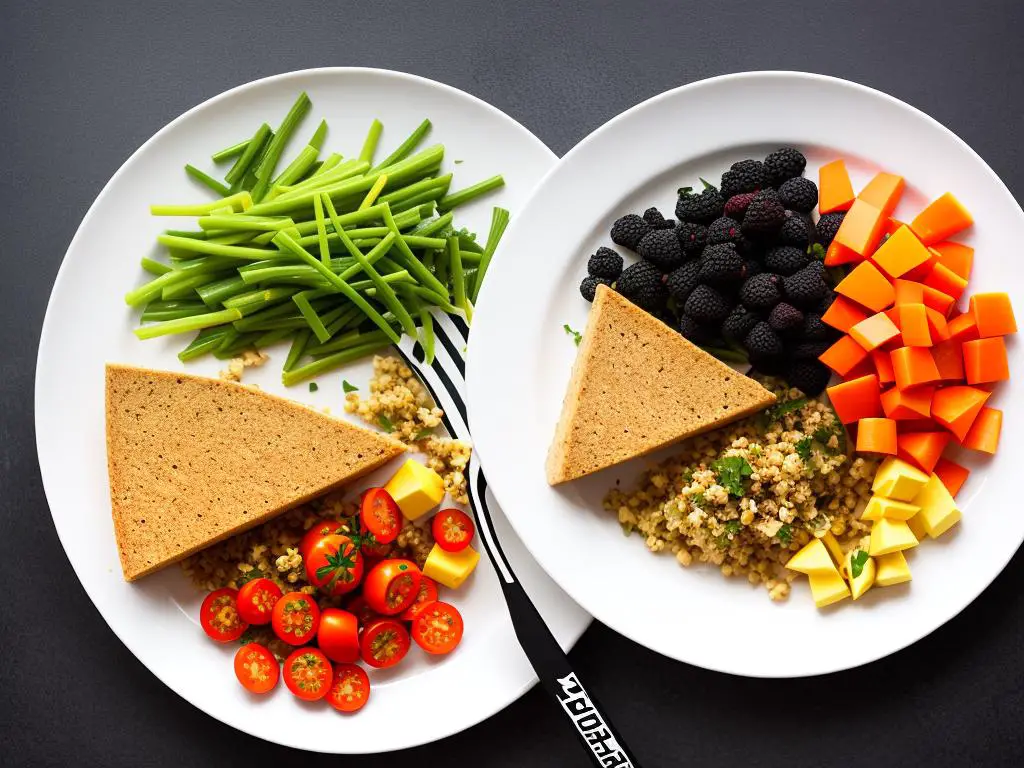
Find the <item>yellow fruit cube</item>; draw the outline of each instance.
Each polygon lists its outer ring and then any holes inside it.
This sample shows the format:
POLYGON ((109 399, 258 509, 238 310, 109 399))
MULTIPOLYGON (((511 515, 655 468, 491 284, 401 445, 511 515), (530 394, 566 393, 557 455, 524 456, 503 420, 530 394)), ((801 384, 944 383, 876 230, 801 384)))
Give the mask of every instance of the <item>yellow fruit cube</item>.
POLYGON ((906 522, 882 518, 874 523, 870 535, 869 554, 873 557, 911 548, 918 545, 918 540, 910 529, 906 522))
POLYGON ((435 543, 427 557, 422 572, 426 576, 452 589, 458 588, 474 570, 480 559, 480 554, 468 546, 459 552, 447 552, 435 543))
POLYGON ((805 574, 822 574, 827 575, 838 571, 824 543, 817 538, 813 538, 786 563, 787 568, 805 574))
POLYGON ((926 537, 927 533, 926 529, 924 527, 922 516, 919 511, 918 514, 906 521, 914 536, 920 541, 926 537))
POLYGON ((919 491, 928 482, 928 475, 903 460, 893 457, 888 457, 881 464, 875 476, 872 486, 872 490, 875 494, 898 501, 911 502, 919 491))
POLYGON ((845 580, 839 574, 837 570, 830 574, 812 574, 808 576, 813 598, 817 607, 822 608, 850 596, 850 591, 845 580))
POLYGON ((884 587, 906 582, 911 580, 911 573, 905 557, 901 550, 876 557, 876 566, 875 585, 884 587))
POLYGON ((921 507, 920 524, 931 538, 936 538, 948 530, 961 519, 961 514, 953 498, 938 476, 933 474, 914 499, 914 503, 921 507))
POLYGON ((921 510, 918 506, 876 495, 871 497, 861 516, 862 520, 876 521, 884 517, 893 520, 906 521, 915 516, 921 510))
POLYGON ((874 583, 876 576, 876 565, 874 559, 864 553, 866 559, 858 576, 853 576, 853 557, 864 550, 856 549, 848 553, 845 564, 845 573, 849 581, 853 600, 856 600, 869 590, 874 583))
POLYGON ((840 544, 831 531, 827 531, 821 539, 831 556, 837 568, 841 568, 845 558, 845 554, 840 544))
POLYGON ((385 487, 397 504, 405 517, 409 520, 414 520, 438 506, 444 497, 445 492, 443 480, 435 471, 413 459, 408 459, 388 482, 385 487))

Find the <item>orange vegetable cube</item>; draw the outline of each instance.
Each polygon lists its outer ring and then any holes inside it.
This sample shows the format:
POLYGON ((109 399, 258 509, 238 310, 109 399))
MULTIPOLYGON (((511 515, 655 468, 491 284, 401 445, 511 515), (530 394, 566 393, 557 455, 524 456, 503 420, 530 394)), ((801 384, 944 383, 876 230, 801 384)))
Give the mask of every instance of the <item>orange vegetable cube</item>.
POLYGON ((940 377, 943 382, 962 382, 965 377, 962 343, 954 339, 950 339, 936 344, 931 348, 933 359, 939 372, 940 377))
POLYGON ((989 454, 995 454, 998 447, 1003 417, 1002 411, 987 407, 982 408, 963 441, 963 446, 975 450, 989 454))
POLYGON ((847 377, 854 368, 866 359, 868 352, 856 341, 850 335, 844 335, 820 356, 819 360, 840 376, 847 377))
POLYGON ((871 358, 869 353, 867 357, 851 369, 843 378, 844 381, 855 379, 870 375, 876 375, 876 369, 871 358))
POLYGON ((856 267, 836 286, 835 292, 875 312, 879 312, 894 304, 895 294, 893 286, 883 274, 870 262, 863 262, 856 267))
POLYGON ((882 236, 882 231, 887 219, 878 208, 858 199, 853 204, 847 212, 833 240, 866 258, 875 251, 882 236))
POLYGON ((849 175, 843 160, 839 159, 824 165, 819 169, 819 212, 823 214, 836 211, 848 210, 854 202, 855 197, 849 175))
POLYGON ((897 389, 907 389, 933 383, 941 379, 936 365, 928 348, 920 347, 902 347, 892 351, 891 353, 897 389))
POLYGON ((922 285, 922 300, 925 305, 935 310, 944 316, 949 314, 955 302, 953 297, 929 285, 922 285))
POLYGON ((891 278, 899 278, 931 260, 932 256, 927 247, 923 245, 908 227, 902 227, 877 248, 872 257, 872 262, 891 278))
POLYGON ((934 474, 938 476, 940 480, 952 496, 956 496, 969 476, 970 470, 957 463, 945 458, 940 458, 934 469, 934 474))
MULTIPOLYGON (((935 387, 925 386, 912 389, 904 390, 894 387, 881 394, 880 398, 885 416, 889 418, 901 421, 908 421, 922 419, 929 419, 931 415, 931 404, 935 387)), ((929 426, 933 426, 929 421, 929 426)))
POLYGON ((826 324, 845 333, 857 323, 868 317, 867 313, 862 310, 857 304, 841 296, 837 296, 822 317, 822 321, 826 324))
POLYGON ((851 263, 857 263, 864 260, 864 257, 838 242, 834 240, 827 249, 824 261, 825 266, 836 266, 851 263))
POLYGON ((906 226, 905 223, 897 219, 890 217, 886 222, 883 228, 883 237, 886 235, 892 235, 901 227, 906 226))
POLYGON ((923 281, 925 285, 952 297, 954 301, 960 298, 967 286, 967 281, 940 262, 935 264, 930 273, 923 281))
POLYGON ((887 418, 862 418, 857 423, 856 452, 861 453, 871 453, 879 455, 897 455, 897 430, 895 421, 887 418))
POLYGON ((872 374, 847 381, 832 386, 827 389, 828 396, 837 415, 842 423, 849 424, 865 418, 879 417, 883 415, 883 411, 880 399, 880 389, 878 377, 872 374))
POLYGON ((966 386, 950 386, 936 390, 932 399, 931 414, 935 421, 949 430, 961 444, 966 437, 976 417, 992 394, 976 387, 966 386))
POLYGON ((900 176, 880 171, 859 193, 858 198, 881 210, 885 216, 890 217, 898 204, 905 187, 905 180, 900 176))
POLYGON ((1006 380, 1010 377, 1004 337, 991 337, 965 342, 962 346, 964 367, 967 384, 980 384, 1006 380))
POLYGON ((963 342, 979 338, 977 326, 973 312, 969 311, 955 317, 948 322, 947 327, 951 340, 963 342))
POLYGON ((906 279, 918 282, 924 282, 925 278, 930 274, 934 267, 940 260, 938 254, 930 248, 928 248, 928 259, 910 270, 904 276, 906 279))
POLYGON ((934 343, 948 340, 950 337, 946 317, 931 307, 926 306, 925 311, 929 331, 934 343))
POLYGON ((910 462, 925 472, 930 474, 941 457, 942 453, 952 438, 947 432, 905 432, 897 435, 898 457, 910 462))
POLYGON ((970 214, 951 193, 947 192, 931 203, 912 220, 911 227, 923 243, 928 245, 945 240, 949 237, 969 227, 974 223, 970 214))
POLYGON ((889 351, 883 350, 875 350, 870 353, 871 360, 873 364, 881 385, 886 386, 895 382, 895 378, 891 358, 889 351))
POLYGON ((940 263, 961 277, 965 281, 969 280, 973 266, 974 248, 954 241, 943 241, 931 247, 938 253, 940 263))
POLYGON ((899 325, 901 330, 903 345, 908 346, 914 346, 929 347, 933 345, 925 307, 922 303, 907 303, 905 304, 897 304, 899 315, 899 325))
POLYGON ((1004 293, 980 293, 973 295, 970 299, 970 310, 975 319, 978 334, 981 338, 1008 335, 1016 332, 1017 328, 1014 315, 1008 294, 1004 293))
POLYGON ((894 297, 894 301, 896 305, 909 304, 923 304, 923 287, 920 283, 905 279, 897 279, 893 281, 894 297))
POLYGON ((848 334, 865 349, 870 352, 896 338, 900 336, 900 330, 884 312, 879 312, 854 325, 848 334))

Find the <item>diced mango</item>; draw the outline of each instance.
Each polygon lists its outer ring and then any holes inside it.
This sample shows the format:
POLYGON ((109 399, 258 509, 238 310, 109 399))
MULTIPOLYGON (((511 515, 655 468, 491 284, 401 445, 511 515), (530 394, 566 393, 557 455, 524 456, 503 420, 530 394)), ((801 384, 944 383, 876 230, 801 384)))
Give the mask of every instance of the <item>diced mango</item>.
POLYGON ((874 583, 878 586, 890 586, 910 581, 911 573, 905 557, 902 551, 896 551, 876 558, 876 573, 874 583))
POLYGON ((845 558, 845 554, 841 546, 835 536, 830 531, 826 531, 821 540, 832 557, 837 568, 841 568, 845 558))
POLYGON ((451 589, 457 589, 475 569, 480 559, 479 553, 469 546, 457 552, 447 552, 435 543, 427 557, 422 571, 424 575, 451 589))
POLYGON ((808 575, 813 598, 817 607, 822 608, 837 602, 850 596, 850 590, 846 582, 837 570, 828 575, 818 574, 808 575))
POLYGON ((927 532, 924 527, 921 514, 919 512, 918 514, 906 521, 913 534, 920 541, 927 537, 927 532))
POLYGON ((916 515, 921 510, 918 506, 876 495, 871 497, 861 516, 862 520, 877 521, 883 518, 900 521, 907 521, 916 515))
POLYGON ((952 496, 937 474, 933 474, 915 497, 913 503, 921 508, 920 517, 920 523, 930 537, 936 538, 948 530, 961 519, 961 514, 952 496))
POLYGON ((929 476, 907 462, 895 457, 889 457, 882 462, 876 474, 872 484, 872 490, 875 494, 898 501, 913 502, 915 498, 929 481, 929 476))
POLYGON ((385 487, 397 504, 405 517, 409 520, 414 520, 438 506, 444 497, 445 492, 443 479, 433 470, 413 459, 408 459, 388 482, 385 487))
POLYGON ((911 548, 918 545, 919 541, 905 522, 882 518, 873 524, 870 536, 869 554, 873 556, 882 555, 911 548))
POLYGON ((837 572, 837 568, 826 546, 820 539, 812 538, 810 542, 802 548, 786 563, 785 568, 809 575, 814 574, 828 574, 837 572))
POLYGON ((855 549, 850 552, 847 556, 845 567, 845 573, 849 581, 853 600, 859 599, 864 593, 870 589, 874 582, 876 577, 876 565, 874 559, 869 556, 863 565, 859 576, 853 576, 853 570, 852 559, 859 550, 855 549))

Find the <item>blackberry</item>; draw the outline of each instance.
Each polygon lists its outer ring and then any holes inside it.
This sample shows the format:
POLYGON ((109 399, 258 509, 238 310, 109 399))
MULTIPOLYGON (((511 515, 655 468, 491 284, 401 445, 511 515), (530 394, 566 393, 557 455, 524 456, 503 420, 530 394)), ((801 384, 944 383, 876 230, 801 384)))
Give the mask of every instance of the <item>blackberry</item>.
POLYGON ((785 209, 779 200, 777 193, 773 190, 762 190, 755 195, 744 216, 741 229, 743 233, 753 238, 767 238, 777 234, 785 221, 785 209))
POLYGON ((734 219, 727 217, 720 217, 711 223, 707 229, 707 244, 732 243, 739 243, 742 237, 740 229, 740 224, 734 219))
POLYGON ((803 216, 795 215, 787 215, 779 234, 779 242, 784 245, 788 245, 803 249, 805 249, 809 246, 811 238, 811 228, 807 220, 803 216))
POLYGON ((679 330, 683 337, 697 345, 708 345, 717 338, 717 334, 714 328, 699 322, 694 318, 685 314, 680 317, 679 324, 679 330))
POLYGON ((817 242, 827 249, 834 237, 846 215, 845 211, 839 211, 825 214, 820 217, 816 227, 816 238, 817 242))
POLYGON ((734 195, 729 197, 724 206, 724 215, 738 221, 742 219, 747 209, 754 198, 755 193, 753 192, 734 195))
POLYGON ((784 356, 765 357, 759 358, 755 356, 750 359, 755 372, 765 376, 782 376, 788 366, 788 359, 784 356))
POLYGON ((758 313, 749 310, 741 304, 734 308, 722 324, 721 333, 727 339, 735 341, 742 341, 750 331, 762 318, 758 313))
POLYGON ((730 312, 731 307, 725 297, 713 288, 705 285, 698 285, 691 293, 684 304, 683 312, 698 322, 708 324, 724 321, 730 312))
POLYGON ((654 229, 672 229, 675 225, 675 221, 664 217, 656 207, 650 207, 642 215, 643 220, 654 229))
POLYGON ((768 250, 764 259, 764 265, 767 270, 786 276, 793 274, 808 265, 810 259, 806 252, 793 246, 777 246, 768 250))
POLYGON ((740 291, 740 299, 747 308, 753 310, 770 310, 781 300, 780 283, 781 278, 775 274, 765 272, 748 278, 743 284, 740 291))
POLYGON ((785 302, 779 302, 771 311, 768 318, 768 322, 771 327, 778 332, 788 331, 802 326, 804 319, 804 314, 800 310, 785 302))
POLYGON ((616 244, 634 250, 641 239, 653 229, 643 218, 636 214, 628 214, 615 221, 610 232, 611 239, 616 244))
POLYGON ((832 334, 832 329, 823 322, 819 314, 812 312, 805 313, 804 321, 801 333, 801 337, 807 341, 827 341, 832 334))
POLYGON ((754 159, 747 159, 732 164, 729 170, 723 173, 721 181, 721 192, 727 199, 738 194, 757 191, 765 185, 765 170, 762 162, 754 159))
POLYGON ((825 389, 831 377, 831 373, 828 368, 817 360, 795 360, 788 367, 785 373, 785 377, 790 386, 799 389, 808 397, 816 397, 825 389))
POLYGON ((783 289, 790 303, 798 307, 813 308, 826 296, 829 289, 818 266, 821 263, 814 262, 795 273, 783 279, 783 289))
POLYGON ((714 187, 702 179, 704 186, 703 191, 696 195, 690 187, 681 188, 675 208, 675 216, 681 221, 703 224, 707 224, 722 215, 724 204, 724 200, 720 192, 714 187))
POLYGON ((640 261, 625 268, 615 284, 615 288, 618 292, 638 306, 649 311, 657 310, 663 306, 667 298, 667 290, 663 284, 661 272, 653 265, 645 261, 640 261))
POLYGON ((676 227, 675 231, 686 258, 695 258, 700 255, 707 241, 707 228, 699 224, 687 222, 680 222, 676 227))
POLYGON ((623 260, 621 256, 612 249, 605 247, 601 247, 588 259, 588 274, 593 277, 599 277, 614 280, 621 274, 623 267, 623 260))
POLYGON ((788 351, 790 358, 796 360, 816 360, 832 345, 827 341, 806 341, 791 346, 788 351))
POLYGON ((814 182, 802 176, 798 176, 782 183, 778 190, 780 200, 786 208, 803 213, 809 213, 817 205, 818 197, 818 189, 814 182))
POLYGON ((705 247, 699 263, 698 281, 710 285, 719 285, 736 281, 742 278, 743 274, 744 261, 732 243, 721 243, 705 247))
POLYGON ((744 264, 744 277, 747 278, 760 274, 765 271, 761 262, 756 259, 747 259, 744 264))
POLYGON ((783 343, 778 335, 766 321, 758 321, 745 338, 743 343, 751 358, 760 359, 781 355, 783 351, 783 343))
POLYGON ((684 264, 667 275, 666 286, 669 294, 675 301, 678 306, 683 306, 690 294, 698 284, 698 273, 700 269, 700 261, 695 260, 684 263, 684 264))
POLYGON ((790 147, 785 147, 774 151, 765 158, 764 167, 767 182, 772 186, 777 188, 784 182, 792 178, 801 176, 806 166, 806 158, 797 150, 790 147))
POLYGON ((589 302, 593 302, 596 294, 597 286, 601 284, 612 287, 612 280, 604 277, 594 276, 587 276, 582 281, 580 285, 580 292, 584 299, 589 302))
POLYGON ((669 272, 683 262, 682 249, 674 230, 656 229, 645 235, 636 246, 636 252, 644 259, 657 267, 663 272, 669 272))

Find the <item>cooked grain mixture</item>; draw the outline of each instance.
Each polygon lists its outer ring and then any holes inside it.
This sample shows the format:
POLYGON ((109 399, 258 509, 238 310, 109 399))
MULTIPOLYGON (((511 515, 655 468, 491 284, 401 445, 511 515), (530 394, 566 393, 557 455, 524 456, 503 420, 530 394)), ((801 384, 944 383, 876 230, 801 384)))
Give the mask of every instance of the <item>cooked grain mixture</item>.
POLYGON ((245 368, 252 367, 260 367, 270 358, 264 351, 252 349, 243 351, 241 355, 230 360, 226 370, 220 371, 219 378, 229 381, 241 382, 242 380, 245 368))
POLYGON ((743 575, 753 584, 764 584, 772 600, 785 600, 796 575, 782 565, 812 537, 831 531, 847 550, 858 544, 871 528, 858 519, 868 499, 877 462, 861 457, 851 459, 845 452, 845 433, 829 406, 818 400, 806 400, 798 390, 776 389, 780 403, 765 413, 687 441, 682 452, 645 473, 636 489, 628 493, 617 488, 607 494, 603 506, 616 514, 625 533, 639 532, 652 552, 670 551, 684 567, 696 562, 715 564, 725 576, 743 575))

